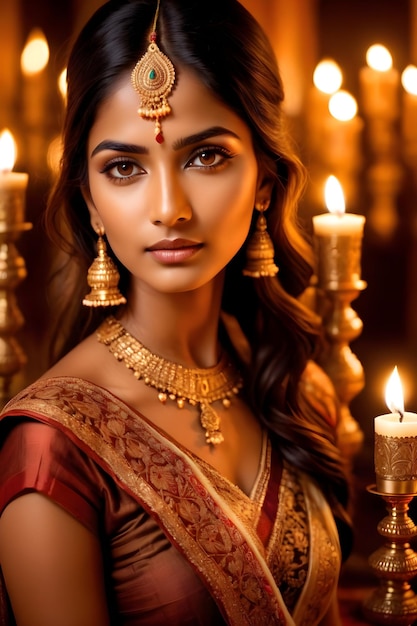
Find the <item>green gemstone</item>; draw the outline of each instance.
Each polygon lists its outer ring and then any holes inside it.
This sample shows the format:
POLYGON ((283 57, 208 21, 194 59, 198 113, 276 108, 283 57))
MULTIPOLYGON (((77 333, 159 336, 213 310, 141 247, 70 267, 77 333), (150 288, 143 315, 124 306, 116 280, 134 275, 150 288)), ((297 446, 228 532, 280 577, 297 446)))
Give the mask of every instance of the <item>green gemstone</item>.
POLYGON ((154 69, 152 69, 149 74, 149 76, 150 80, 154 80, 156 76, 156 73, 154 69))

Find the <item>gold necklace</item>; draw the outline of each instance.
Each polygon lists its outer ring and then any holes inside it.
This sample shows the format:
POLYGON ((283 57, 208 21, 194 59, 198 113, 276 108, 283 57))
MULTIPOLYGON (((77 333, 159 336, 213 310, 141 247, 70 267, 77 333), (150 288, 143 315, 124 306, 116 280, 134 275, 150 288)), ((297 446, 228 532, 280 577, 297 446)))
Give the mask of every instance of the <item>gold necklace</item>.
POLYGON ((145 384, 158 390, 158 398, 161 403, 165 404, 168 399, 176 401, 178 408, 183 408, 186 401, 192 406, 199 405, 201 426, 205 431, 206 443, 215 445, 223 442, 224 438, 221 432, 220 418, 212 406, 215 401, 222 400, 223 406, 227 408, 231 405, 231 397, 238 394, 242 384, 241 376, 224 353, 216 366, 207 369, 187 368, 153 353, 149 350, 128 332, 119 321, 110 315, 101 325, 97 331, 98 340, 107 346, 116 359, 125 363, 126 367, 133 371, 135 377, 139 380, 143 380, 145 384))

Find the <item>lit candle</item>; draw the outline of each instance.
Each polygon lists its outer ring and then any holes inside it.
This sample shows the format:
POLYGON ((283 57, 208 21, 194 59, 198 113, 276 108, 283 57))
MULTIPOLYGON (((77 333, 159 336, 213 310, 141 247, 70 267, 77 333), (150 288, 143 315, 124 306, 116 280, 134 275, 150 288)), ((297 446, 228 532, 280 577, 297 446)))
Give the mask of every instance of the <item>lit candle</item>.
POLYGON ((395 367, 387 384, 385 396, 386 403, 391 413, 378 416, 374 419, 375 443, 375 452, 374 456, 377 490, 386 493, 417 493, 417 413, 404 412, 404 402, 401 381, 396 367, 395 367))
POLYGON ((21 55, 21 66, 23 77, 23 91, 22 95, 23 103, 23 112, 26 123, 28 127, 35 127, 44 122, 48 111, 47 101, 48 87, 47 76, 45 71, 49 60, 49 47, 44 34, 40 29, 34 28, 30 33, 27 41, 21 55))
POLYGON ((397 70, 392 67, 392 56, 385 46, 378 44, 370 46, 366 54, 367 65, 360 70, 359 76, 362 99, 362 106, 364 114, 368 117, 381 117, 387 119, 394 119, 398 116, 399 110, 399 74, 397 70))
POLYGON ((21 225, 19 229, 24 230, 30 226, 23 224, 24 220, 25 206, 25 194, 28 182, 28 173, 18 173, 12 171, 16 156, 16 150, 14 140, 12 134, 6 129, 0 135, 0 223, 3 229, 10 225, 14 227, 17 224, 21 225))
POLYGON ((417 147, 417 67, 414 65, 408 65, 401 74, 401 80, 403 87, 403 103, 402 130, 405 146, 405 156, 410 158, 411 163, 416 167, 417 147))
POLYGON ((330 175, 326 182, 325 191, 325 199, 329 213, 313 216, 313 224, 317 253, 318 268, 317 272, 318 286, 329 289, 358 288, 363 288, 364 283, 360 280, 361 268, 361 244, 365 219, 363 215, 345 213, 345 206, 343 190, 337 178, 330 175))
POLYGON ((328 169, 339 172, 342 171, 348 173, 356 170, 360 168, 362 159, 361 152, 361 133, 363 126, 363 121, 357 115, 358 108, 356 100, 350 93, 345 90, 339 90, 331 96, 328 105, 330 115, 323 120, 323 133, 321 145, 322 157, 328 169))
POLYGON ((323 147, 322 138, 322 130, 324 121, 330 116, 328 107, 330 96, 338 90, 342 84, 343 78, 342 72, 339 66, 334 60, 326 58, 321 60, 317 65, 313 73, 313 84, 308 95, 307 118, 308 131, 307 136, 311 152, 320 154, 323 147))

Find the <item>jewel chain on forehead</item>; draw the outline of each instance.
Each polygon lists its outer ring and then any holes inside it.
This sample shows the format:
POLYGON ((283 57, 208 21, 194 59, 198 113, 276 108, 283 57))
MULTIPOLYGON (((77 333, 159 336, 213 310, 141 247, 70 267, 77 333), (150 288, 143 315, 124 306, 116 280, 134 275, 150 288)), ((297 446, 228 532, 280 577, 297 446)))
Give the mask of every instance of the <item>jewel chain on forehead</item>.
POLYGON ((139 95, 141 99, 141 105, 137 112, 143 119, 155 120, 155 138, 158 143, 162 143, 164 139, 161 126, 161 119, 171 113, 171 108, 167 99, 171 92, 175 81, 175 68, 170 60, 159 48, 156 42, 157 35, 156 30, 156 25, 159 13, 160 0, 158 1, 152 29, 149 39, 150 43, 146 53, 140 58, 132 72, 131 77, 131 81, 134 89, 139 95))

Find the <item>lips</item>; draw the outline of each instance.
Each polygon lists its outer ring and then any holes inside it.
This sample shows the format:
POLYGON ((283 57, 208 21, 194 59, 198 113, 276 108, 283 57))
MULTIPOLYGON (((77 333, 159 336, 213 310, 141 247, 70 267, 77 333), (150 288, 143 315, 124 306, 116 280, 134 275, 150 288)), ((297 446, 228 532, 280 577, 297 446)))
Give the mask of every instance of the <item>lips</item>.
POLYGON ((195 241, 178 238, 174 240, 162 240, 158 242, 147 248, 148 251, 169 250, 175 250, 187 248, 199 248, 203 245, 195 241))
POLYGON ((174 240, 162 240, 147 248, 148 251, 157 262, 164 264, 174 264, 183 262, 195 255, 203 246, 203 244, 191 240, 181 239, 176 239, 174 240))

